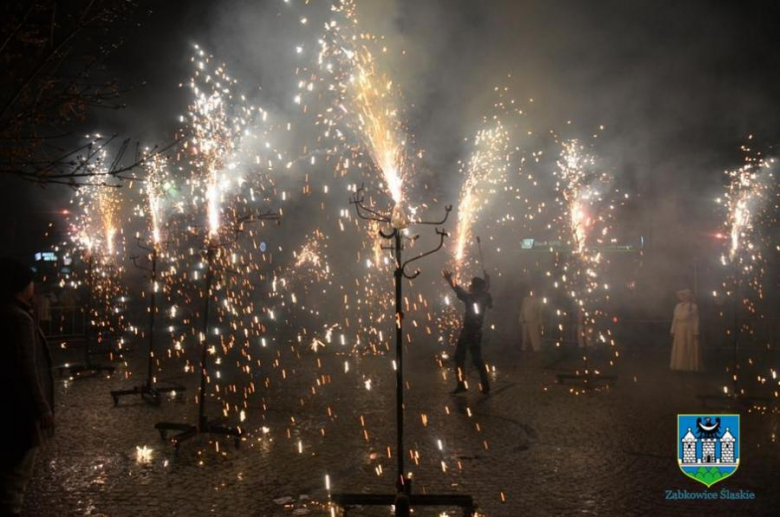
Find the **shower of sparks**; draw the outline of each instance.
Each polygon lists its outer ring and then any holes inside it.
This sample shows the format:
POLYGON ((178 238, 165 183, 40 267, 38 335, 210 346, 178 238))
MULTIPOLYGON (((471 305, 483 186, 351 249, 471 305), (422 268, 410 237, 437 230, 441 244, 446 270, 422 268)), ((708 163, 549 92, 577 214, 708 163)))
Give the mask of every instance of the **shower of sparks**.
MULTIPOLYGON (((725 172, 726 180, 724 194, 715 201, 723 207, 725 215, 722 234, 725 244, 721 259, 722 265, 731 267, 721 285, 726 294, 734 297, 734 326, 728 326, 727 338, 735 341, 735 347, 742 338, 753 341, 763 339, 754 326, 755 320, 763 318, 762 302, 765 298, 765 273, 768 268, 768 254, 774 249, 779 250, 770 229, 776 227, 780 196, 774 168, 777 160, 764 157, 746 144, 741 147, 744 157, 743 166, 725 172), (740 305, 750 316, 740 319, 740 305)), ((751 356, 746 359, 739 358, 734 371, 728 369, 736 396, 745 392, 744 379, 750 379, 751 375, 746 374, 748 369, 757 364, 751 356)), ((768 378, 776 378, 776 371, 770 367, 768 372, 759 370, 754 378, 761 384, 765 384, 768 378)), ((724 393, 729 394, 729 386, 723 386, 724 393)), ((780 396, 780 391, 774 390, 775 397, 780 396)), ((772 346, 767 342, 764 346, 772 346)))
POLYGON ((145 446, 136 446, 136 459, 137 463, 142 464, 147 464, 151 462, 153 455, 153 449, 150 448, 144 445, 145 446))
POLYGON ((494 184, 502 180, 506 174, 508 168, 509 146, 509 134, 503 125, 497 119, 491 127, 479 130, 474 140, 474 150, 466 163, 461 165, 462 172, 465 176, 461 189, 458 206, 458 214, 454 255, 458 269, 462 265, 466 252, 466 247, 471 238, 472 227, 477 219, 479 213, 490 201, 490 193, 494 191, 488 183, 494 184))
POLYGON ((554 285, 562 289, 574 303, 576 314, 570 315, 561 310, 561 316, 573 316, 577 322, 577 339, 580 345, 588 348, 603 344, 615 347, 614 336, 610 328, 603 328, 610 321, 600 303, 609 299, 608 286, 601 277, 606 262, 602 250, 605 245, 612 243, 612 221, 616 205, 609 199, 614 192, 611 186, 610 174, 598 170, 594 157, 586 153, 582 144, 576 140, 562 142, 561 154, 557 163, 555 190, 559 213, 557 218, 560 240, 568 245, 571 251, 559 263, 560 274, 554 285))
POLYGON ((742 146, 745 157, 745 163, 737 169, 726 171, 727 181, 723 197, 717 200, 726 210, 725 230, 728 236, 728 248, 721 258, 723 264, 735 264, 749 275, 757 270, 750 263, 754 261, 758 262, 762 260, 761 226, 771 206, 775 185, 774 166, 775 160, 753 155, 748 147, 742 146))
MULTIPOLYGON (((112 259, 119 247, 121 236, 121 189, 108 185, 89 185, 77 190, 71 202, 75 204, 78 208, 70 219, 71 225, 70 230, 71 238, 76 245, 85 249, 90 253, 95 253, 100 261, 108 261, 112 259)), ((95 157, 93 163, 87 164, 86 168, 93 171, 97 174, 106 174, 107 168, 107 154, 104 150, 95 157)))
MULTIPOLYGON (((196 352, 203 343, 209 352, 207 395, 211 411, 240 422, 254 446, 266 451, 281 444, 306 455, 329 437, 339 410, 361 396, 360 405, 378 405, 389 391, 387 380, 361 363, 364 357, 388 354, 395 322, 391 287, 393 260, 377 232, 384 224, 359 221, 345 201, 366 182, 366 205, 389 206, 395 228, 405 228, 416 216, 411 201, 440 206, 442 200, 427 198, 428 185, 411 181, 417 153, 404 126, 400 90, 384 69, 385 41, 359 26, 353 0, 336 0, 318 47, 297 46, 295 57, 314 61, 297 67, 296 121, 312 122, 298 134, 292 122, 268 121, 270 113, 251 106, 237 92, 237 81, 197 46, 192 61, 196 69, 187 86, 193 98, 183 121, 183 146, 167 160, 159 154, 145 163, 147 180, 125 190, 136 199, 136 220, 123 219, 117 189, 80 190, 73 234, 76 245, 121 259, 123 227, 150 223, 154 243, 167 242, 159 259, 158 274, 160 351, 153 358, 160 372, 199 376, 196 352), (275 391, 305 388, 284 426, 270 421, 275 391), (250 222, 247 214, 271 206, 293 214, 282 230, 250 222), (361 388, 345 401, 327 395, 328 384, 342 382, 361 388), (200 333, 202 300, 208 299, 212 310, 207 336, 200 333), (209 243, 216 248, 210 263, 202 256, 204 219, 209 243), (314 427, 300 421, 312 410, 323 410, 314 427), (208 292, 203 279, 210 270, 214 277, 208 292), (305 48, 318 50, 308 57, 305 48)), ((596 162, 576 140, 565 142, 554 174, 556 201, 551 207, 535 178, 524 162, 540 163, 542 151, 520 152, 518 121, 506 115, 519 113, 505 88, 497 88, 500 97, 494 108, 502 114, 483 118, 479 131, 467 141, 469 157, 462 162, 456 228, 448 264, 459 276, 475 265, 474 235, 481 235, 484 250, 500 287, 502 247, 517 253, 522 238, 538 230, 555 232, 568 251, 552 253, 557 262, 554 282, 574 303, 586 343, 616 344, 601 303, 609 296, 602 247, 613 242, 614 192, 609 175, 597 171, 596 162)), ((428 269, 403 298, 406 344, 445 342, 443 329, 456 330, 461 307, 448 291, 441 304, 435 296, 447 287, 428 269), (436 286, 427 290, 422 284, 432 278, 436 286)), ((427 436, 436 452, 427 456, 415 448, 399 452, 379 439, 370 415, 360 418, 360 432, 373 473, 385 476, 394 454, 406 454, 414 468, 428 461, 445 477, 463 469, 449 438, 443 442, 437 433, 427 436)), ((461 416, 476 424, 474 434, 487 450, 478 413, 445 408, 428 408, 410 420, 434 433, 461 416)), ((96 266, 98 299, 104 313, 117 307, 120 266, 96 266)), ((751 218, 742 215, 734 218, 743 229, 736 233, 740 250, 749 249, 751 218)), ((104 329, 121 335, 123 315, 94 317, 104 329)), ((446 354, 440 354, 441 388, 452 380, 446 354)), ((542 268, 535 254, 524 271, 503 273, 531 275, 542 268)), ((386 359, 380 363, 390 375, 398 365, 386 359)), ((77 287, 83 280, 72 274, 66 281, 77 287)), ((315 26, 308 17, 300 17, 301 24, 315 26)), ((195 401, 186 391, 181 400, 195 401)))
POLYGON ((374 60, 370 51, 364 47, 349 55, 353 63, 355 78, 349 89, 354 89, 353 98, 360 111, 360 127, 369 145, 375 163, 382 173, 387 187, 394 202, 399 205, 403 198, 402 168, 403 164, 403 142, 399 135, 397 112, 388 99, 393 81, 376 73, 374 60))
POLYGON ((160 154, 155 154, 145 162, 145 166, 147 173, 145 190, 151 227, 153 243, 156 245, 161 242, 161 227, 163 223, 164 211, 164 203, 166 191, 172 186, 168 169, 168 161, 166 157, 160 154))
MULTIPOLYGON (((333 19, 326 24, 326 33, 319 41, 317 60, 320 70, 319 80, 324 83, 323 91, 336 93, 332 105, 318 116, 318 123, 324 127, 326 137, 334 137, 345 144, 344 128, 353 133, 367 150, 375 168, 379 171, 384 185, 397 210, 404 210, 405 184, 407 179, 406 150, 407 143, 406 134, 399 112, 400 96, 394 81, 383 72, 377 59, 377 53, 385 54, 387 50, 378 38, 360 27, 353 0, 341 0, 333 5, 333 19)), ((311 90, 310 83, 301 82, 301 86, 311 90)))
POLYGON ((223 193, 230 185, 231 178, 226 173, 235 169, 237 164, 233 161, 242 139, 255 113, 255 109, 246 104, 246 99, 234 92, 237 81, 228 75, 224 65, 212 66, 213 57, 195 45, 195 54, 192 58, 196 70, 188 83, 194 97, 187 116, 189 134, 186 146, 191 153, 194 168, 202 177, 207 216, 208 238, 215 238, 219 232, 221 221, 221 205, 223 193))
POLYGON ((98 209, 103 228, 105 247, 106 252, 110 255, 113 255, 115 251, 115 238, 117 231, 119 205, 115 189, 101 189, 97 191, 97 201, 98 209))
MULTIPOLYGON (((89 304, 85 306, 86 324, 91 327, 96 346, 105 348, 109 343, 112 348, 103 350, 112 354, 114 348, 121 350, 124 344, 123 332, 127 329, 126 309, 128 300, 124 272, 123 253, 125 249, 124 223, 122 219, 124 194, 115 182, 102 184, 85 185, 76 191, 70 201, 74 208, 68 212, 68 231, 72 247, 69 253, 70 260, 79 259, 81 268, 68 268, 61 272, 60 287, 77 291, 85 289, 89 290, 89 304)), ((103 150, 94 155, 88 163, 83 163, 83 168, 107 177, 108 165, 107 151, 103 150)))
MULTIPOLYGON (((569 242, 576 253, 582 254, 585 249, 588 233, 594 223, 587 211, 591 200, 598 200, 599 192, 592 185, 593 179, 589 174, 589 169, 594 166, 594 160, 592 156, 583 153, 583 149, 577 140, 563 142, 561 158, 558 163, 560 181, 557 186, 560 196, 559 201, 562 205, 563 213, 567 215, 568 223, 563 226, 568 229, 569 242)), ((584 257, 586 261, 591 258, 597 260, 601 257, 597 255, 593 257, 584 257)))

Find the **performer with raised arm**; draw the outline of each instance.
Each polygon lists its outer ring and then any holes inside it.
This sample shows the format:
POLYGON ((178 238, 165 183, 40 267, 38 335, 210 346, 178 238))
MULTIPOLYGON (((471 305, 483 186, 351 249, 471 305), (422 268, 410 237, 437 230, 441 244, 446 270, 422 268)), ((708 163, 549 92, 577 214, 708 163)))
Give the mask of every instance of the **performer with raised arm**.
POLYGON ((492 298, 489 292, 490 278, 486 271, 483 271, 484 278, 476 277, 472 278, 468 291, 457 285, 451 272, 443 271, 442 276, 454 291, 459 299, 464 302, 466 309, 463 322, 463 326, 458 339, 455 355, 457 385, 453 393, 457 394, 467 391, 465 368, 465 364, 467 352, 471 354, 472 361, 479 372, 481 381, 481 390, 484 395, 489 393, 490 387, 487 369, 482 357, 481 345, 482 331, 486 310, 492 307, 492 298))

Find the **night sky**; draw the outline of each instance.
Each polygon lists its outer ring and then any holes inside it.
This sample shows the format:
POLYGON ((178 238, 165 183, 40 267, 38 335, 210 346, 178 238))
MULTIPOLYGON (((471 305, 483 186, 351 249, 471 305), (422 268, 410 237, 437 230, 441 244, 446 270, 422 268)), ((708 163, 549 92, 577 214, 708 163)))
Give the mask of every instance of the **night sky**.
MULTIPOLYGON (((699 2, 549 1, 545 2, 438 0, 381 1, 358 1, 363 26, 386 37, 389 45, 407 52, 392 62, 390 72, 404 93, 406 121, 418 147, 426 151, 424 173, 450 203, 455 200, 458 187, 456 161, 465 157, 463 139, 470 136, 485 109, 492 85, 510 86, 518 99, 533 100, 525 103, 529 123, 539 135, 551 130, 565 137, 589 137, 602 124, 597 153, 638 196, 630 227, 668 247, 682 248, 719 226, 712 200, 721 188, 723 170, 740 164, 739 146, 753 133, 758 147, 771 155, 780 136, 776 122, 780 117, 780 55, 775 42, 777 11, 772 2, 725 3, 699 2)), ((80 130, 116 133, 147 145, 170 140, 190 99, 179 84, 188 78, 191 45, 196 42, 225 63, 244 88, 269 110, 279 113, 292 110, 296 43, 312 44, 318 28, 302 27, 292 7, 281 0, 249 1, 146 2, 137 12, 138 27, 125 32, 125 42, 108 62, 109 73, 134 90, 124 98, 127 108, 118 112, 96 112, 80 130)), ((13 180, 9 186, 25 204, 13 202, 3 207, 6 234, 14 236, 13 251, 26 253, 38 244, 41 225, 66 203, 71 193, 67 187, 28 188, 13 180)))

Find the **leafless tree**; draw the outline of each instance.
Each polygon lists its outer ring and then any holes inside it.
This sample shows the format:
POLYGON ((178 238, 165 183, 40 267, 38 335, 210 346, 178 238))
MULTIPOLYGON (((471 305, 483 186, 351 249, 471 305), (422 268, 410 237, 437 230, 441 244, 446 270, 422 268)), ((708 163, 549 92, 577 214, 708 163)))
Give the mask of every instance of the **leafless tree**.
POLYGON ((140 165, 150 154, 137 155, 128 163, 123 160, 129 141, 117 142, 116 136, 95 139, 84 145, 73 134, 97 109, 121 109, 121 96, 126 92, 106 72, 104 65, 107 56, 121 44, 124 33, 138 22, 140 8, 137 0, 24 0, 3 2, 0 26, 0 169, 0 174, 13 176, 39 184, 66 184, 74 187, 85 184, 101 184, 110 176, 116 177, 140 165), (115 144, 119 146, 111 165, 96 176, 95 169, 84 165, 104 149, 115 144))

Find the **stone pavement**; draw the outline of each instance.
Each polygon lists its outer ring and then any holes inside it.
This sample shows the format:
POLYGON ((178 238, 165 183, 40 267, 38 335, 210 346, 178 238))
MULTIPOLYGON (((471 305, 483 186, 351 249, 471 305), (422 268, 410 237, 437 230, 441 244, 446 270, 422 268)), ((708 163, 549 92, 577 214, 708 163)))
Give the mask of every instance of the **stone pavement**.
MULTIPOLYGON (((628 353, 618 366, 620 378, 615 388, 576 395, 555 382, 555 371, 542 368, 542 358, 523 355, 511 348, 485 347, 486 360, 497 363, 492 396, 484 397, 473 391, 464 396, 448 395, 453 383, 449 371, 437 365, 433 348, 413 347, 407 362, 408 395, 406 445, 416 460, 407 459, 407 470, 414 472, 415 492, 472 494, 483 513, 490 516, 632 515, 775 515, 780 502, 780 454, 776 440, 779 415, 742 412, 742 464, 734 476, 711 489, 752 490, 756 501, 665 501, 666 489, 704 490, 704 486, 685 478, 675 463, 676 414, 702 411, 695 393, 717 391, 724 381, 722 372, 698 375, 672 374, 665 369, 669 350, 662 347, 628 353)), ((263 365, 272 365, 255 373, 258 386, 269 379, 250 400, 244 424, 251 434, 237 451, 227 440, 218 446, 204 437, 183 444, 178 454, 161 442, 153 426, 158 420, 195 420, 194 377, 183 378, 190 390, 154 408, 127 397, 115 409, 108 390, 136 382, 124 379, 121 368, 113 379, 98 378, 60 383, 56 438, 43 450, 27 501, 28 516, 244 516, 327 515, 326 474, 333 492, 387 492, 394 483, 395 458, 388 458, 387 446, 395 443, 393 372, 388 358, 340 356, 336 347, 314 351, 291 349, 265 352, 263 365), (151 459, 146 463, 137 461, 137 446, 151 447, 151 459)), ((360 508, 349 515, 389 515, 388 508, 360 508)), ((460 515, 452 508, 414 512, 418 515, 460 515)), ((133 371, 142 372, 143 356, 132 358, 133 371)), ((210 401, 209 414, 221 411, 218 402, 210 401)))

